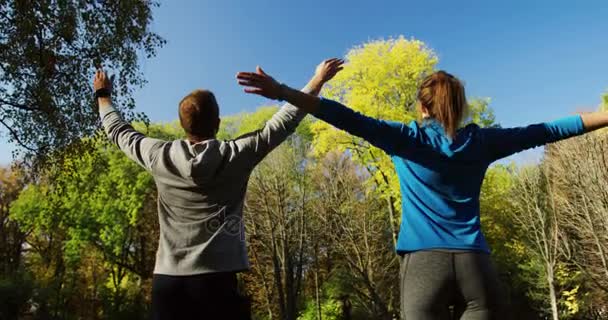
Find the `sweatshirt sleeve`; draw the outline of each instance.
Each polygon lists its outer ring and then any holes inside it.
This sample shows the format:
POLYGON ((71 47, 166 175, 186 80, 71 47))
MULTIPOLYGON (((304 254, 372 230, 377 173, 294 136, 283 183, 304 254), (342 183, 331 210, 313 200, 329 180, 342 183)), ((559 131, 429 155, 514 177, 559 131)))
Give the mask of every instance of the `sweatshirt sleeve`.
POLYGON ((150 138, 137 131, 128 123, 122 119, 118 112, 111 106, 104 106, 100 108, 100 115, 104 129, 109 139, 116 145, 131 159, 147 170, 151 170, 156 158, 161 151, 162 147, 166 142, 161 140, 150 138))
MULTIPOLYGON (((269 119, 261 129, 247 133, 233 140, 228 142, 232 151, 232 155, 230 162, 235 169, 251 170, 269 153, 284 141, 293 133, 307 113, 294 106, 289 104, 285 104, 269 119)), ((302 91, 306 93, 311 93, 312 89, 305 87, 302 91)))

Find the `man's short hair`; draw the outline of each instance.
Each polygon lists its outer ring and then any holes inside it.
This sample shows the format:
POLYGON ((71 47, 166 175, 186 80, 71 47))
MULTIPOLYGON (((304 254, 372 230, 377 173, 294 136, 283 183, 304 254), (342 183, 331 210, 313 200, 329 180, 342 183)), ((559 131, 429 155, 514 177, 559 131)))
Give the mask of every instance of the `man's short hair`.
POLYGON ((182 99, 179 105, 179 115, 180 123, 187 135, 195 136, 201 138, 205 138, 214 137, 217 129, 219 114, 219 107, 213 93, 207 90, 195 90, 182 99))

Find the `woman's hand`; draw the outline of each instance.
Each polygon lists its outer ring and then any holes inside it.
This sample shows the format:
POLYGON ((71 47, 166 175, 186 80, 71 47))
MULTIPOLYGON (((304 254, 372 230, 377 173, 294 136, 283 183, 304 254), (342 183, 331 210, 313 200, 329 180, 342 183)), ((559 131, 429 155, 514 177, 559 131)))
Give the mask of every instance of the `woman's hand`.
POLYGON ((264 72, 260 66, 256 67, 256 72, 240 72, 237 74, 238 84, 248 87, 243 90, 247 93, 251 93, 260 95, 265 97, 271 99, 275 100, 282 99, 282 86, 273 78, 264 72))
MULTIPOLYGON (((267 74, 258 65, 256 72, 239 72, 237 75, 238 83, 241 85, 246 86, 245 91, 246 92, 260 95, 270 99, 277 100, 277 99, 284 100, 285 98, 285 89, 282 85, 269 75, 267 74)), ((311 82, 320 89, 325 83, 333 78, 337 73, 343 69, 344 60, 336 58, 332 58, 323 61, 316 67, 315 74, 311 82)))

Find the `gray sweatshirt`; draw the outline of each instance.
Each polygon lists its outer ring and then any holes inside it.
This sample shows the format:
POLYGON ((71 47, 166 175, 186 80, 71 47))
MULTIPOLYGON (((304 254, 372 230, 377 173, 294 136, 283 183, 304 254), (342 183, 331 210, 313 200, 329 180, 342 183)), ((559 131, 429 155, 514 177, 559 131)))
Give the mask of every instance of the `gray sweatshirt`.
POLYGON ((293 132, 306 114, 292 105, 284 105, 260 130, 249 133, 233 140, 225 141, 211 139, 195 144, 185 140, 165 141, 147 137, 133 129, 131 125, 123 120, 115 109, 110 106, 100 108, 102 123, 109 137, 125 154, 152 174, 158 190, 158 212, 160 228, 160 236, 154 273, 169 275, 188 275, 245 270, 249 268, 243 221, 243 204, 250 173, 261 160, 293 132))

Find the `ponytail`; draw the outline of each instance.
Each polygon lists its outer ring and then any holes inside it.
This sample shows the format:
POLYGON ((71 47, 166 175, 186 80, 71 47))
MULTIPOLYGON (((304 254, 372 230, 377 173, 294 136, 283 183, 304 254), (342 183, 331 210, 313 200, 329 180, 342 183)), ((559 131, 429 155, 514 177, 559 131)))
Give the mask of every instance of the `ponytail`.
POLYGON ((467 105, 464 87, 460 81, 450 74, 444 71, 439 71, 430 75, 423 80, 418 93, 418 101, 421 106, 428 110, 429 115, 443 125, 447 135, 452 138, 455 136, 456 132, 462 121, 467 110, 467 105))

